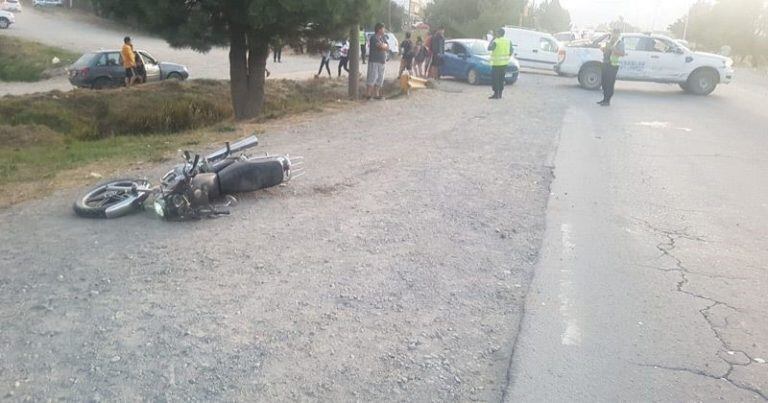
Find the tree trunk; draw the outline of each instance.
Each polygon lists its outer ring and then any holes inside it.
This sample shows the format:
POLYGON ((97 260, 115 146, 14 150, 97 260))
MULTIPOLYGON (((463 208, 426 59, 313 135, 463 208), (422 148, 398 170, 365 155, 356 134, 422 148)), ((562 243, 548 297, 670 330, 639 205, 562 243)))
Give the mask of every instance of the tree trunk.
POLYGON ((231 32, 229 57, 230 67, 230 79, 231 95, 235 118, 239 120, 247 118, 246 113, 246 105, 248 102, 248 76, 247 53, 247 42, 244 30, 233 27, 231 32))
POLYGON ((264 100, 264 92, 266 61, 268 54, 268 42, 254 33, 249 33, 244 29, 237 27, 231 27, 229 60, 230 64, 230 78, 231 94, 235 118, 241 120, 255 118, 261 111, 264 100))
POLYGON ((349 41, 350 45, 349 56, 349 71, 348 94, 351 99, 356 100, 359 96, 359 91, 360 59, 359 26, 355 25, 349 30, 349 41))

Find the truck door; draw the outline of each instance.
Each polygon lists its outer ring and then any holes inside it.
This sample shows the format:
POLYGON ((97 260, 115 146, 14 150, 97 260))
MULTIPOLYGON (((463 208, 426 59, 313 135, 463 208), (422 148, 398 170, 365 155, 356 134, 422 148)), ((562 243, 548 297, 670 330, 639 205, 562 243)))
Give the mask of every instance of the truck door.
POLYGON ((660 38, 652 38, 653 42, 652 50, 650 52, 650 59, 649 78, 655 81, 676 82, 682 82, 686 80, 688 73, 686 67, 686 59, 687 55, 675 44, 660 38))
POLYGON ((651 54, 648 50, 652 45, 652 39, 645 36, 624 36, 623 39, 626 56, 620 58, 620 68, 618 74, 618 79, 631 80, 644 80, 649 77, 650 61, 651 54))
POLYGON ((545 37, 540 37, 538 41, 538 48, 533 49, 532 52, 536 61, 537 68, 549 70, 553 70, 558 61, 558 53, 559 45, 552 39, 545 37))

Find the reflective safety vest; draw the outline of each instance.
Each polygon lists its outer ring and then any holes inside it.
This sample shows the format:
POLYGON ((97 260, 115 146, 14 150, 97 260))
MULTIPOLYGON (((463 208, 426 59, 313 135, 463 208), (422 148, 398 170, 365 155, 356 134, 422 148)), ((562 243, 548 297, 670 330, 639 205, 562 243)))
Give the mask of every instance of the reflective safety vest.
POLYGON ((360 45, 366 45, 366 41, 367 39, 364 31, 359 31, 359 41, 360 45))
POLYGON ((506 66, 509 64, 509 60, 511 56, 512 47, 511 40, 502 37, 494 39, 495 46, 491 54, 490 62, 491 66, 506 66))

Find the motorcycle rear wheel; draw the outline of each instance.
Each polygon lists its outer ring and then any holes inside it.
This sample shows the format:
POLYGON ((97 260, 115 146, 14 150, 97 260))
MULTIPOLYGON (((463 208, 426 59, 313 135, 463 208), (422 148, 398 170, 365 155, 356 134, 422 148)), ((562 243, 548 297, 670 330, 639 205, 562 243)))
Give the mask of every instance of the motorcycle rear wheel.
POLYGON ((78 216, 86 218, 115 218, 123 216, 138 210, 149 194, 135 191, 138 188, 150 188, 150 182, 144 179, 115 179, 98 184, 89 190, 77 199, 73 206, 74 211, 78 216), (108 190, 109 186, 115 186, 131 188, 134 190, 108 190))

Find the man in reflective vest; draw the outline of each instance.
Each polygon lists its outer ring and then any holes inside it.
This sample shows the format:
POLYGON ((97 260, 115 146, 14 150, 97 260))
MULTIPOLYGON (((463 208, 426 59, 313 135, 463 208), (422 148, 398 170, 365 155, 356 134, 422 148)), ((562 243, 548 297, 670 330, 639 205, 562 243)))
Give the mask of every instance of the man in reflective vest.
POLYGON ((625 56, 625 49, 623 40, 621 38, 621 30, 616 27, 613 31, 609 40, 602 49, 604 55, 604 59, 602 67, 602 79, 603 99, 597 103, 602 106, 609 106, 614 93, 615 84, 620 64, 620 57, 625 56))
POLYGON ((488 99, 501 99, 505 85, 505 76, 512 52, 512 45, 510 40, 505 37, 505 33, 503 28, 496 30, 494 38, 489 44, 488 49, 491 53, 490 59, 490 63, 492 71, 492 83, 493 95, 488 99))
POLYGON ((367 40, 368 40, 365 33, 365 29, 363 28, 359 33, 360 54, 360 59, 362 63, 362 64, 366 64, 366 58, 367 40))

